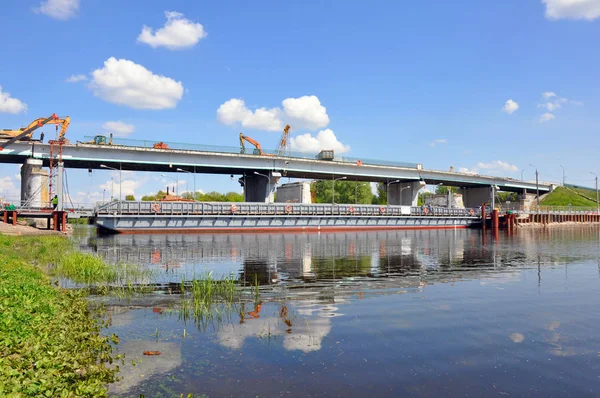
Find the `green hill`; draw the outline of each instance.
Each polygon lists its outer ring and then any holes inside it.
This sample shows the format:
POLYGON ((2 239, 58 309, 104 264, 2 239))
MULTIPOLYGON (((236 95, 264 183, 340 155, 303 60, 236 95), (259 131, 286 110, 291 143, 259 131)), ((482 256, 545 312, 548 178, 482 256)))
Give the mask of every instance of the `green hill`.
POLYGON ((543 206, 568 206, 595 207, 596 203, 594 199, 596 196, 596 191, 579 188, 573 188, 557 187, 554 191, 546 196, 540 203, 543 206))

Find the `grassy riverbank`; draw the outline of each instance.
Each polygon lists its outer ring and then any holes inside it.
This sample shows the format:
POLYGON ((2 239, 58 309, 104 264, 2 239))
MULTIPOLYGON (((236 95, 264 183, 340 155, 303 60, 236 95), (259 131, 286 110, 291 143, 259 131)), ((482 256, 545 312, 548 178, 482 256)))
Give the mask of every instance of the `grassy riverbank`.
POLYGON ((546 206, 563 206, 592 207, 596 207, 595 196, 595 192, 587 190, 581 189, 561 187, 557 187, 556 189, 542 200, 541 205, 546 206))
POLYGON ((108 366, 113 361, 110 340, 116 341, 116 337, 104 337, 100 335, 102 324, 98 315, 91 312, 84 292, 61 289, 51 284, 48 274, 49 269, 59 270, 64 269, 82 273, 87 264, 94 263, 95 273, 105 274, 109 267, 93 256, 75 252, 69 240, 58 236, 32 237, 0 236, 0 396, 106 396, 106 384, 113 381, 117 370, 108 366))

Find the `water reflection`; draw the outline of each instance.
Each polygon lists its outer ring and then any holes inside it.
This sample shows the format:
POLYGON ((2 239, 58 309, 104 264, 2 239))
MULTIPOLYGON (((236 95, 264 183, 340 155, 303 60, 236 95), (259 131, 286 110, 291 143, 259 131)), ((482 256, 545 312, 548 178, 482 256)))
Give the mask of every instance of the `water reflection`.
MULTIPOLYGON (((158 270, 161 283, 188 280, 206 270, 235 275, 240 284, 248 284, 248 292, 233 307, 219 307, 217 321, 200 324, 181 318, 181 295, 160 293, 107 303, 114 316, 111 331, 120 335, 124 349, 139 357, 144 350, 159 350, 168 355, 163 367, 126 370, 130 384, 118 384, 113 388, 117 395, 177 396, 191 392, 217 396, 318 396, 323 395, 366 396, 496 396, 595 395, 600 364, 597 353, 600 340, 596 332, 600 325, 599 241, 598 229, 519 230, 517 236, 500 233, 497 239, 477 231, 399 231, 362 233, 255 235, 140 235, 97 238, 83 235, 78 238, 82 250, 92 251, 112 262, 136 263, 158 270), (259 295, 252 294, 256 281, 260 284, 259 295)), ((161 362, 160 358, 141 358, 149 366, 161 362)))
POLYGON ((211 270, 218 274, 236 274, 242 283, 249 285, 319 284, 357 278, 385 283, 384 279, 400 277, 405 282, 427 283, 467 277, 476 277, 476 274, 502 270, 509 273, 512 267, 537 265, 540 284, 542 267, 549 264, 554 265, 567 263, 586 257, 578 248, 584 242, 598 239, 598 231, 591 229, 574 229, 558 231, 520 231, 519 236, 509 235, 483 244, 483 236, 480 231, 401 231, 318 234, 160 235, 118 235, 106 237, 82 237, 79 241, 82 250, 95 252, 111 263, 140 264, 156 270, 157 282, 164 283, 188 280, 211 270))

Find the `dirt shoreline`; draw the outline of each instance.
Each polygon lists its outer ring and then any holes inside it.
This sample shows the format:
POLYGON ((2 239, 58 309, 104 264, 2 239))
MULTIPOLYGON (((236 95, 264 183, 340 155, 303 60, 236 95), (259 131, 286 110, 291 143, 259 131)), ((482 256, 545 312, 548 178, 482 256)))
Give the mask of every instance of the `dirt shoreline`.
POLYGON ((69 235, 72 233, 72 229, 70 225, 67 225, 67 231, 63 232, 36 228, 19 221, 17 225, 7 224, 1 221, 0 222, 0 235, 17 236, 30 236, 53 235, 69 235))

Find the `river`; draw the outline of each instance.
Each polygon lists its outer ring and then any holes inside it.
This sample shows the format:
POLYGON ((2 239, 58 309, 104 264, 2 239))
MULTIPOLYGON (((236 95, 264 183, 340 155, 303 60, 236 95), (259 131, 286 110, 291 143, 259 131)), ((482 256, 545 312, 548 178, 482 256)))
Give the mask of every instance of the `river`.
POLYGON ((82 251, 97 253, 112 263, 139 264, 153 271, 159 288, 155 293, 120 299, 104 298, 112 323, 106 331, 120 336, 119 351, 126 354, 127 362, 121 369, 122 380, 111 386, 110 392, 118 396, 177 396, 190 393, 212 396, 259 397, 288 396, 399 397, 599 396, 600 388, 600 230, 593 228, 520 229, 516 235, 502 234, 496 239, 477 230, 398 231, 313 234, 123 235, 96 237, 87 229, 77 229, 75 237, 82 251), (213 276, 232 275, 247 292, 235 305, 214 305, 212 316, 188 317, 181 315, 181 295, 174 289, 179 283, 211 272, 213 276), (159 356, 143 356, 146 350, 161 351, 159 356))

